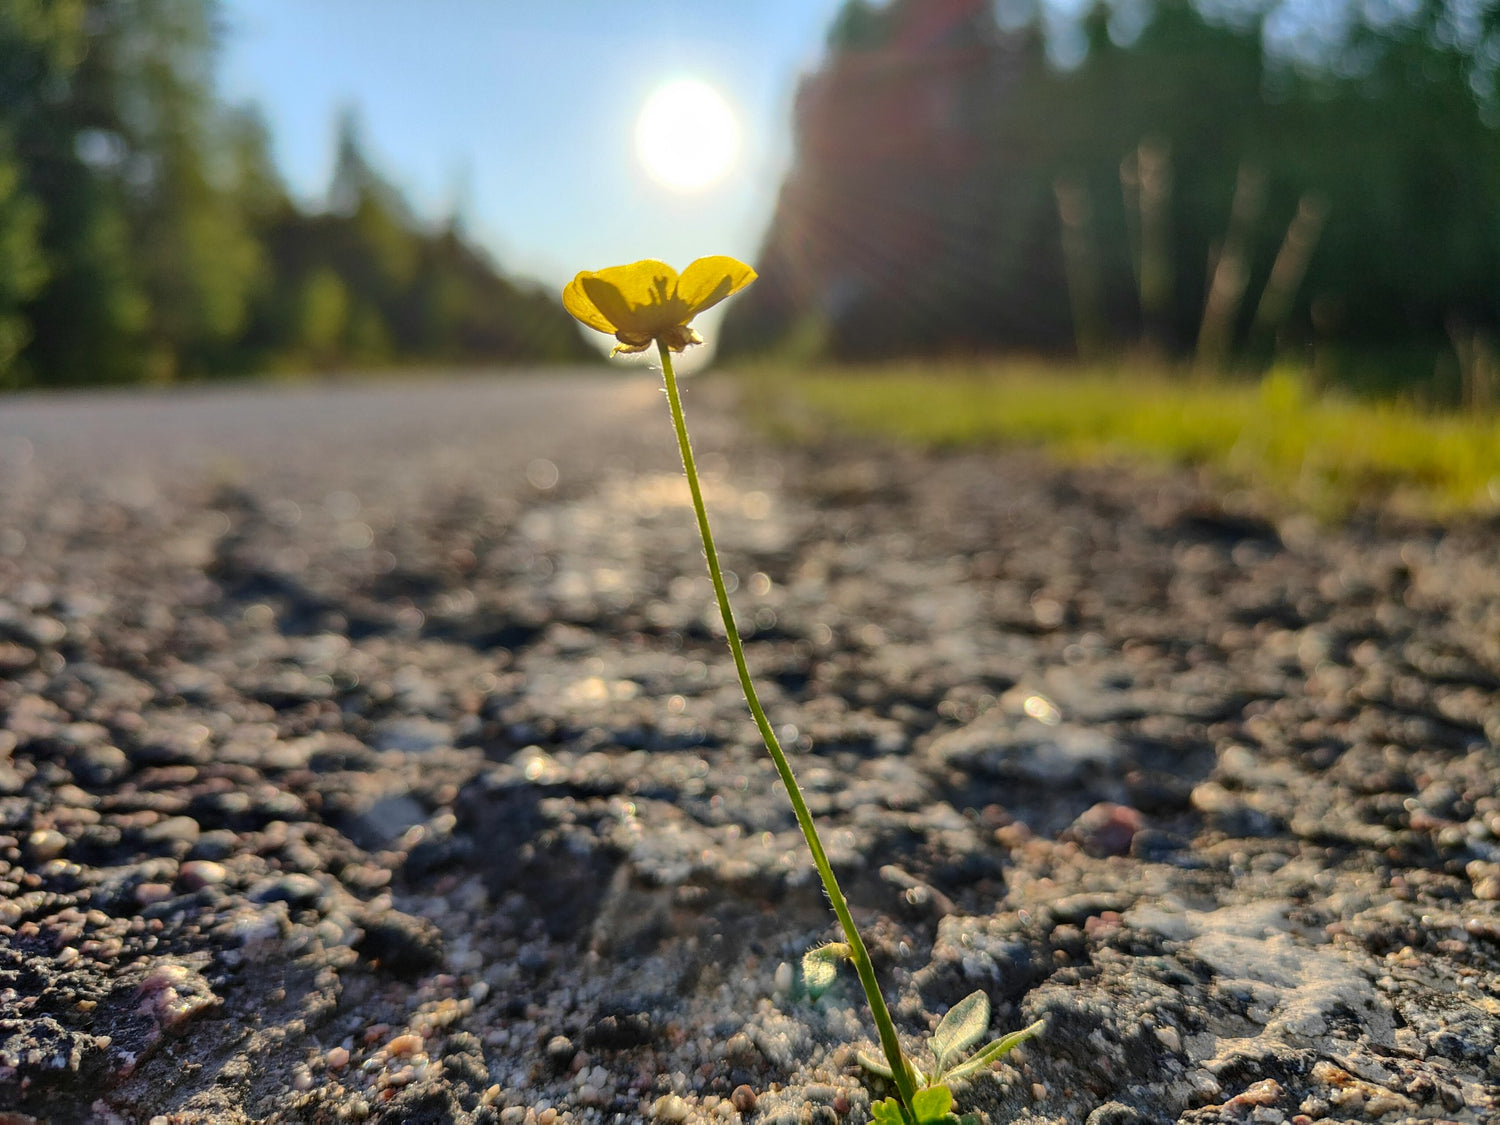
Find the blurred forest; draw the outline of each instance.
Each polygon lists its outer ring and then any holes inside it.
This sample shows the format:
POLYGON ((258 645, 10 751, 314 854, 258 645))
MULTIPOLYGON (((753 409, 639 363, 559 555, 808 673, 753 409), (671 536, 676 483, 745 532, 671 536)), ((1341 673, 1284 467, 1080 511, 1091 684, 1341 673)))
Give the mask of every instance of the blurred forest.
POLYGON ((508 281, 464 236, 457 217, 435 230, 418 220, 364 157, 353 117, 340 125, 336 171, 325 209, 309 213, 292 202, 270 159, 267 132, 255 112, 223 106, 214 97, 215 6, 211 0, 0 0, 0 387, 156 382, 276 369, 306 370, 419 362, 464 363, 597 358, 553 295, 508 281))
POLYGON ((1208 366, 1257 369, 1290 354, 1324 380, 1478 406, 1495 405, 1495 333, 1500 324, 1500 7, 1488 0, 1353 0, 1337 5, 1284 0, 1111 0, 1070 25, 1034 0, 848 0, 830 33, 828 58, 798 89, 794 161, 757 263, 762 279, 728 310, 720 354, 844 359, 1006 350, 1091 357, 1123 351, 1208 366))
MULTIPOLYGON (((1004 352, 1096 358, 1124 353, 1211 369, 1260 369, 1289 356, 1320 380, 1484 408, 1500 405, 1500 0, 1103 0, 1074 20, 1040 0, 847 0, 829 32, 827 57, 797 90, 794 159, 757 261, 762 280, 727 309, 719 354, 841 359, 1004 352)), ((0 0, 0 387, 157 382, 261 371, 596 358, 552 294, 508 279, 465 235, 461 219, 423 223, 367 159, 352 115, 339 124, 335 175, 321 209, 294 202, 271 162, 267 130, 253 110, 224 106, 214 94, 216 0, 0 0)))

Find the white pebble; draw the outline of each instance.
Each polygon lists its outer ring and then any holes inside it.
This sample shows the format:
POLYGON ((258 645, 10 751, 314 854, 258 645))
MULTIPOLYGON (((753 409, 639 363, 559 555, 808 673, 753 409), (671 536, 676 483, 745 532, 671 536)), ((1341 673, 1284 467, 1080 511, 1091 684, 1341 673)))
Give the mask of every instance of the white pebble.
POLYGON ((684 1099, 675 1094, 668 1094, 660 1097, 652 1105, 652 1116, 658 1120, 672 1122, 680 1122, 686 1120, 690 1111, 688 1104, 684 1099))
POLYGON ((774 973, 773 983, 774 991, 778 994, 785 994, 790 992, 794 979, 794 973, 791 965, 787 962, 781 962, 774 973))

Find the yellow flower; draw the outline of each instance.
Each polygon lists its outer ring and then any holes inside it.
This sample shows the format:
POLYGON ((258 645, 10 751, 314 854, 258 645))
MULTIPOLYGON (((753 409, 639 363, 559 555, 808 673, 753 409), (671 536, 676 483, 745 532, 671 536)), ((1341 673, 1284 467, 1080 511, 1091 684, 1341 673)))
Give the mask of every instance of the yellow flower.
POLYGON ((613 334, 619 342, 613 352, 641 353, 657 340, 677 353, 703 340, 688 324, 695 316, 756 280, 754 269, 725 255, 695 259, 680 275, 669 265, 652 259, 593 272, 581 271, 563 291, 563 304, 574 317, 595 330, 613 334))

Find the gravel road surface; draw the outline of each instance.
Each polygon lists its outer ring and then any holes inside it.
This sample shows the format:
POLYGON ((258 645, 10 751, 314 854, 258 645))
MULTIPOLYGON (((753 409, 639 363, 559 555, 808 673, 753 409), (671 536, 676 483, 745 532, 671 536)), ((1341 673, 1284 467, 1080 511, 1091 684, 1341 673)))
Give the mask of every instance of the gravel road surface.
MULTIPOLYGON (((724 652, 660 388, 649 374, 564 373, 0 400, 0 1123, 142 1122, 862 1123, 877 1085, 854 1060, 874 1039, 852 972, 814 1003, 796 965, 836 929, 724 652)), ((1376 515, 1335 530, 1217 494, 1191 476, 1056 468, 1032 453, 928 455, 848 442, 770 450, 744 430, 726 382, 689 384, 687 407, 749 657, 861 924, 901 1029, 915 1050, 948 1007, 978 988, 992 997, 995 1034, 1043 1019, 1047 1032, 959 1096, 991 1123, 1500 1122, 1500 522, 1415 525, 1376 515)))

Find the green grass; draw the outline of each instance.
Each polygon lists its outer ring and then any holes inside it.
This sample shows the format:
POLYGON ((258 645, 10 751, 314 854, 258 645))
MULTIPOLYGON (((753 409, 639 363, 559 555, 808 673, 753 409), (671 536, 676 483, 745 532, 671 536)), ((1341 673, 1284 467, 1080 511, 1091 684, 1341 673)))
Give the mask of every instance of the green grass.
POLYGON ((804 441, 830 429, 877 435, 927 447, 966 447, 1023 444, 1043 446, 1066 460, 1091 463, 1122 460, 1207 467, 1229 481, 1324 516, 1339 516, 1378 501, 1410 514, 1443 515, 1500 509, 1500 417, 1435 413, 1404 403, 1360 401, 1311 393, 1298 373, 1280 369, 1257 382, 1208 379, 1143 368, 1081 369, 1038 363, 935 362, 874 368, 828 369, 799 372, 765 369, 748 373, 749 405, 772 430, 804 441))

